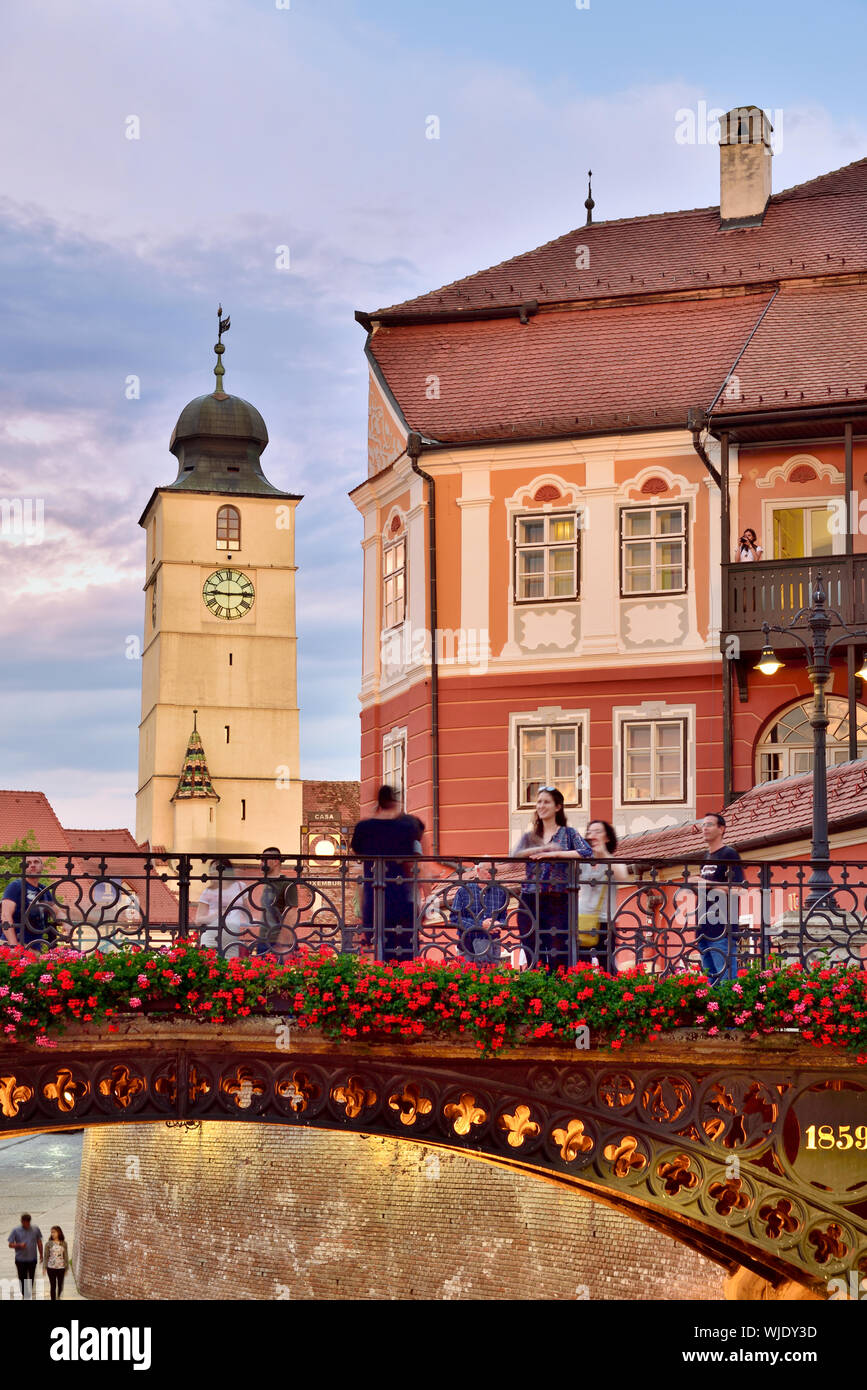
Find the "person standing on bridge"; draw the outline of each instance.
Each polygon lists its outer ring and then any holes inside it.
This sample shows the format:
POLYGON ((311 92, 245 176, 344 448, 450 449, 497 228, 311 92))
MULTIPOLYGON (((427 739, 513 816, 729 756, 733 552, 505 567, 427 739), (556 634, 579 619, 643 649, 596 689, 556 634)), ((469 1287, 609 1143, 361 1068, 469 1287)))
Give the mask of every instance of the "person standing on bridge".
POLYGON ((38 1226, 32 1226, 30 1213, 22 1213, 19 1226, 10 1231, 8 1243, 10 1248, 15 1251, 15 1264, 23 1299, 28 1301, 32 1299, 33 1283, 38 1260, 43 1259, 43 1248, 42 1233, 38 1226))
POLYGON ((382 785, 377 794, 377 806, 373 816, 360 820, 353 831, 350 847, 352 853, 363 859, 362 925, 367 939, 375 947, 375 908, 378 895, 383 903, 382 938, 382 960, 409 960, 413 953, 412 932, 414 913, 411 879, 406 867, 417 853, 422 831, 417 818, 403 813, 399 796, 392 786, 382 785), (374 858, 384 857, 384 884, 380 887, 375 884, 374 858))
POLYGON ((704 970, 711 984, 737 977, 737 958, 739 935, 739 886, 745 881, 739 854, 734 848, 723 844, 727 822, 720 813, 710 813, 703 818, 699 827, 707 848, 700 876, 690 881, 698 890, 698 933, 696 939, 704 970))
POLYGON ((512 851, 512 857, 529 859, 522 896, 522 908, 518 915, 519 928, 527 958, 552 967, 569 965, 569 871, 567 865, 556 861, 592 858, 593 851, 585 839, 567 823, 564 795, 557 787, 545 786, 538 790, 533 830, 524 834, 512 851), (537 869, 531 862, 541 861, 537 869), (534 947, 538 939, 538 952, 534 947))
POLYGON ((57 937, 56 926, 61 910, 50 886, 42 883, 43 861, 41 857, 31 854, 26 857, 24 883, 24 906, 22 915, 22 880, 20 876, 11 880, 6 887, 0 906, 0 924, 5 934, 7 944, 13 947, 20 945, 36 950, 49 949, 55 945, 57 937))

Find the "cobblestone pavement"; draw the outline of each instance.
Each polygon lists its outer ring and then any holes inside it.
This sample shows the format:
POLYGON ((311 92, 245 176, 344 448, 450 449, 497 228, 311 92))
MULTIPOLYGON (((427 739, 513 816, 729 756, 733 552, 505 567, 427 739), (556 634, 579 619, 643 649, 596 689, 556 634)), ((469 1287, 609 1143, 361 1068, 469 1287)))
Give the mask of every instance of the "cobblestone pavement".
MULTIPOLYGON (((0 1298, 19 1297, 13 1252, 8 1249, 8 1234, 19 1223, 21 1213, 28 1210, 46 1239, 53 1224, 63 1228, 71 1257, 74 1250, 76 1202, 81 1162, 83 1134, 78 1131, 13 1137, 0 1142, 0 1298)), ((71 1267, 66 1276, 63 1300, 81 1300, 71 1267)), ((41 1279, 37 1269, 36 1293, 48 1299, 48 1279, 41 1279)))

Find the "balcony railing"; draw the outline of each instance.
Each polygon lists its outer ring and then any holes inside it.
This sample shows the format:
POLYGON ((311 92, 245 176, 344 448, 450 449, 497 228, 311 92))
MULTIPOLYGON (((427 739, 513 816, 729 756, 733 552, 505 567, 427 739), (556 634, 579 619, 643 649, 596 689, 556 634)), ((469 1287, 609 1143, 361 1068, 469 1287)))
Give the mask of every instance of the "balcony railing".
POLYGON ((188 854, 161 861, 152 855, 79 856, 63 863, 57 854, 53 870, 31 886, 23 923, 5 927, 6 943, 43 951, 63 946, 83 953, 116 951, 131 945, 155 950, 191 938, 227 957, 269 955, 284 961, 300 949, 353 953, 380 960, 438 962, 460 960, 515 968, 594 964, 613 973, 633 968, 666 975, 686 968, 719 972, 775 957, 809 966, 822 962, 863 967, 867 959, 867 863, 831 863, 832 886, 820 902, 809 902, 809 862, 743 862, 744 884, 700 882, 700 861, 658 862, 417 858, 404 865, 376 858, 366 864, 345 855, 327 861, 302 856, 285 859, 279 878, 264 878, 259 863, 234 854, 235 875, 209 875, 209 861, 188 854))
POLYGON ((723 638, 732 633, 755 639, 749 646, 760 646, 762 622, 784 625, 792 619, 802 607, 810 605, 816 576, 822 575, 828 607, 838 610, 847 626, 858 626, 867 622, 867 554, 729 564, 724 566, 723 609, 722 622, 723 638))

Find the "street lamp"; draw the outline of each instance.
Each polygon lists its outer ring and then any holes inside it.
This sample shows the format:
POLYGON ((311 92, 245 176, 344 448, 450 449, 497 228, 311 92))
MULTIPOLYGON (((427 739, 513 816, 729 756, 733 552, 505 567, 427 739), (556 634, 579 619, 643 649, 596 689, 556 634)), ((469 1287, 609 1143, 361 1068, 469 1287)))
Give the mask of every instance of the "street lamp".
MULTIPOLYGON (((827 610, 821 575, 817 575, 810 608, 803 607, 787 625, 763 623, 764 647, 755 669, 766 675, 772 675, 784 665, 775 654, 769 639, 771 632, 790 634, 804 647, 808 658, 808 673, 813 689, 813 702, 810 722, 813 733, 813 789, 811 871, 807 904, 813 906, 830 892, 832 881, 828 867, 829 861, 826 758, 826 733, 829 721, 827 712, 825 691, 831 677, 830 656, 835 647, 848 638, 867 640, 867 633, 850 630, 837 610, 827 610), (805 640, 795 629, 805 616, 810 632, 810 641, 805 640), (843 630, 830 644, 826 636, 834 622, 843 630)), ((867 680, 867 656, 856 676, 867 680)))

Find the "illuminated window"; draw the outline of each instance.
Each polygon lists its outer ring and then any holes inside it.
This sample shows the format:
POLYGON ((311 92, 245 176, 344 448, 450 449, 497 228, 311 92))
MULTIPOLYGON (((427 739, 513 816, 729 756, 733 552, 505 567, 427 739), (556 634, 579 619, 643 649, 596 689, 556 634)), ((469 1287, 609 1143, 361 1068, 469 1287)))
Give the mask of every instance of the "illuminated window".
POLYGON ((240 551, 240 514, 237 508, 230 505, 226 505, 219 508, 217 513, 216 536, 216 549, 232 552, 240 551))
POLYGON ((622 774, 621 804, 638 802, 657 803, 684 803, 686 799, 685 771, 686 767, 686 720, 626 721, 622 724, 622 774))
MULTIPOLYGON (((756 775, 758 782, 767 782, 798 774, 813 772, 813 732, 809 722, 812 700, 804 700, 783 713, 766 731, 757 748, 756 775)), ((849 761, 848 701, 839 697, 829 696, 826 700, 829 723, 826 736, 826 758, 828 768, 849 761)), ((867 755, 867 709, 859 704, 857 708, 857 748, 859 758, 867 755)))
POLYGON ((556 787, 562 792, 566 806, 582 807, 582 728, 580 722, 520 727, 518 731, 519 747, 519 806, 533 807, 541 787, 556 787))
POLYGON ((406 609, 406 539, 402 537, 396 541, 386 546, 383 553, 383 628, 388 629, 396 626, 404 621, 406 609))
POLYGON ((622 509, 621 515, 621 591, 622 595, 684 592, 686 588, 686 507, 681 505, 622 509))
POLYGON ((515 592, 518 602, 576 599, 579 593, 579 561, 578 538, 580 523, 578 513, 537 513, 516 518, 515 545, 515 592))

